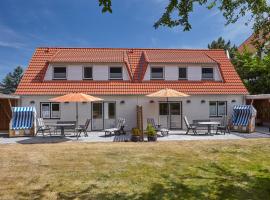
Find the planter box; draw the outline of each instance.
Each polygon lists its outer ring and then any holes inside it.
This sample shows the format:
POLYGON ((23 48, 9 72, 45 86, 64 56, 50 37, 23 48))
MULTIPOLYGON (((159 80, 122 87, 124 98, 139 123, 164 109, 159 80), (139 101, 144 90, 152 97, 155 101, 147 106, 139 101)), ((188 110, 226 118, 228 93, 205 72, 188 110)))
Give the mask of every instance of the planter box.
POLYGON ((153 142, 157 141, 157 136, 148 136, 148 142, 153 142))

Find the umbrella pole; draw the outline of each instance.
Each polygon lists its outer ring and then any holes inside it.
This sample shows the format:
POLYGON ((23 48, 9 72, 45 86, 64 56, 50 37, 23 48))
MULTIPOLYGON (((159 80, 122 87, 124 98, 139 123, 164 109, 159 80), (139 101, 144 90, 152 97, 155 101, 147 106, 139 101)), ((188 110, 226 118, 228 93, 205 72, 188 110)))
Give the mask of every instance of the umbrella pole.
POLYGON ((76 128, 78 125, 78 102, 76 102, 76 128))
POLYGON ((169 130, 169 120, 168 117, 169 119, 169 114, 170 110, 169 109, 169 105, 168 96, 167 98, 167 104, 168 108, 167 119, 167 127, 169 130))

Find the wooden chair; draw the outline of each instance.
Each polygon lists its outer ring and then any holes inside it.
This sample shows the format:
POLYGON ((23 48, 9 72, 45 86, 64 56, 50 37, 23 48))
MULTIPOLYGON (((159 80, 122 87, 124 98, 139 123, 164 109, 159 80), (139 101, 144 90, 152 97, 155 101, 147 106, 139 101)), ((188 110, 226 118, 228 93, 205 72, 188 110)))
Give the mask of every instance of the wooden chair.
POLYGON ((81 133, 83 132, 85 137, 87 137, 88 136, 87 131, 88 128, 90 123, 91 119, 87 119, 84 125, 79 125, 79 127, 75 128, 77 140, 79 136, 80 138, 81 133))
POLYGON ((168 137, 169 133, 169 130, 164 128, 161 128, 161 125, 156 124, 153 118, 148 118, 147 121, 147 123, 152 125, 155 129, 156 131, 161 133, 162 137, 163 136, 167 135, 168 137))
POLYGON ((225 136, 226 132, 229 133, 230 133, 230 123, 229 123, 230 121, 228 117, 229 116, 224 116, 222 120, 220 125, 217 126, 216 134, 218 134, 218 132, 223 133, 225 136))
POLYGON ((117 121, 116 127, 114 128, 107 129, 103 130, 105 131, 105 137, 108 135, 117 134, 123 133, 123 134, 125 133, 124 129, 126 120, 123 118, 119 118, 117 121))
POLYGON ((186 116, 184 116, 184 121, 187 128, 186 134, 188 134, 191 129, 196 136, 197 134, 197 126, 192 124, 189 124, 189 123, 186 116))
POLYGON ((38 118, 37 121, 38 129, 37 127, 36 137, 38 133, 41 132, 44 138, 44 136, 45 132, 48 131, 51 137, 51 129, 50 127, 45 125, 43 118, 38 118))

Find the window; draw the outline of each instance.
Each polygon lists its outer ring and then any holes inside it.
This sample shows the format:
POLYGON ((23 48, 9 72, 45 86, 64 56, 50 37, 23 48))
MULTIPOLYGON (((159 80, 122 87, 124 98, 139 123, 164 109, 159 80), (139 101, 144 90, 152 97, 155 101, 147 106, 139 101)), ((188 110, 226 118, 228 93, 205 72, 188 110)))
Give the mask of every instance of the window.
POLYGON ((209 80, 214 79, 213 68, 202 68, 202 79, 208 79, 209 80))
POLYGON ((159 106, 159 115, 168 115, 169 111, 168 106, 169 108, 169 104, 167 103, 160 103, 159 106))
POLYGON ((162 67, 152 67, 151 70, 151 79, 164 79, 164 68, 162 67))
POLYGON ((92 79, 93 78, 92 75, 92 67, 84 67, 83 70, 83 79, 92 79))
POLYGON ((60 117, 60 104, 58 103, 42 103, 40 104, 41 110, 40 108, 41 112, 40 114, 41 118, 48 119, 59 119, 60 117))
POLYGON ((185 67, 179 67, 179 79, 187 79, 187 68, 185 67))
POLYGON ((109 72, 109 78, 112 79, 122 79, 122 67, 110 67, 109 72))
POLYGON ((54 67, 53 70, 53 78, 56 79, 66 79, 66 67, 54 67))
POLYGON ((210 101, 209 104, 209 113, 210 117, 221 117, 225 115, 227 115, 227 102, 225 101, 210 101))
POLYGON ((115 103, 108 103, 108 115, 109 119, 115 119, 116 117, 116 111, 115 113, 116 108, 115 103))

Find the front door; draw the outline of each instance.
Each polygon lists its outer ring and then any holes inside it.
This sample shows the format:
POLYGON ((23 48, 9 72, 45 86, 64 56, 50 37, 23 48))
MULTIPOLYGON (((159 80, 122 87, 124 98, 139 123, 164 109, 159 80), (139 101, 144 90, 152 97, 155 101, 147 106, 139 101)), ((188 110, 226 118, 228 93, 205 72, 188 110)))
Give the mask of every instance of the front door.
POLYGON ((182 119, 181 102, 160 102, 159 105, 159 123, 163 128, 176 129, 182 129, 182 119))
POLYGON ((116 117, 116 103, 114 102, 96 102, 92 103, 92 130, 101 130, 115 127, 116 117))

